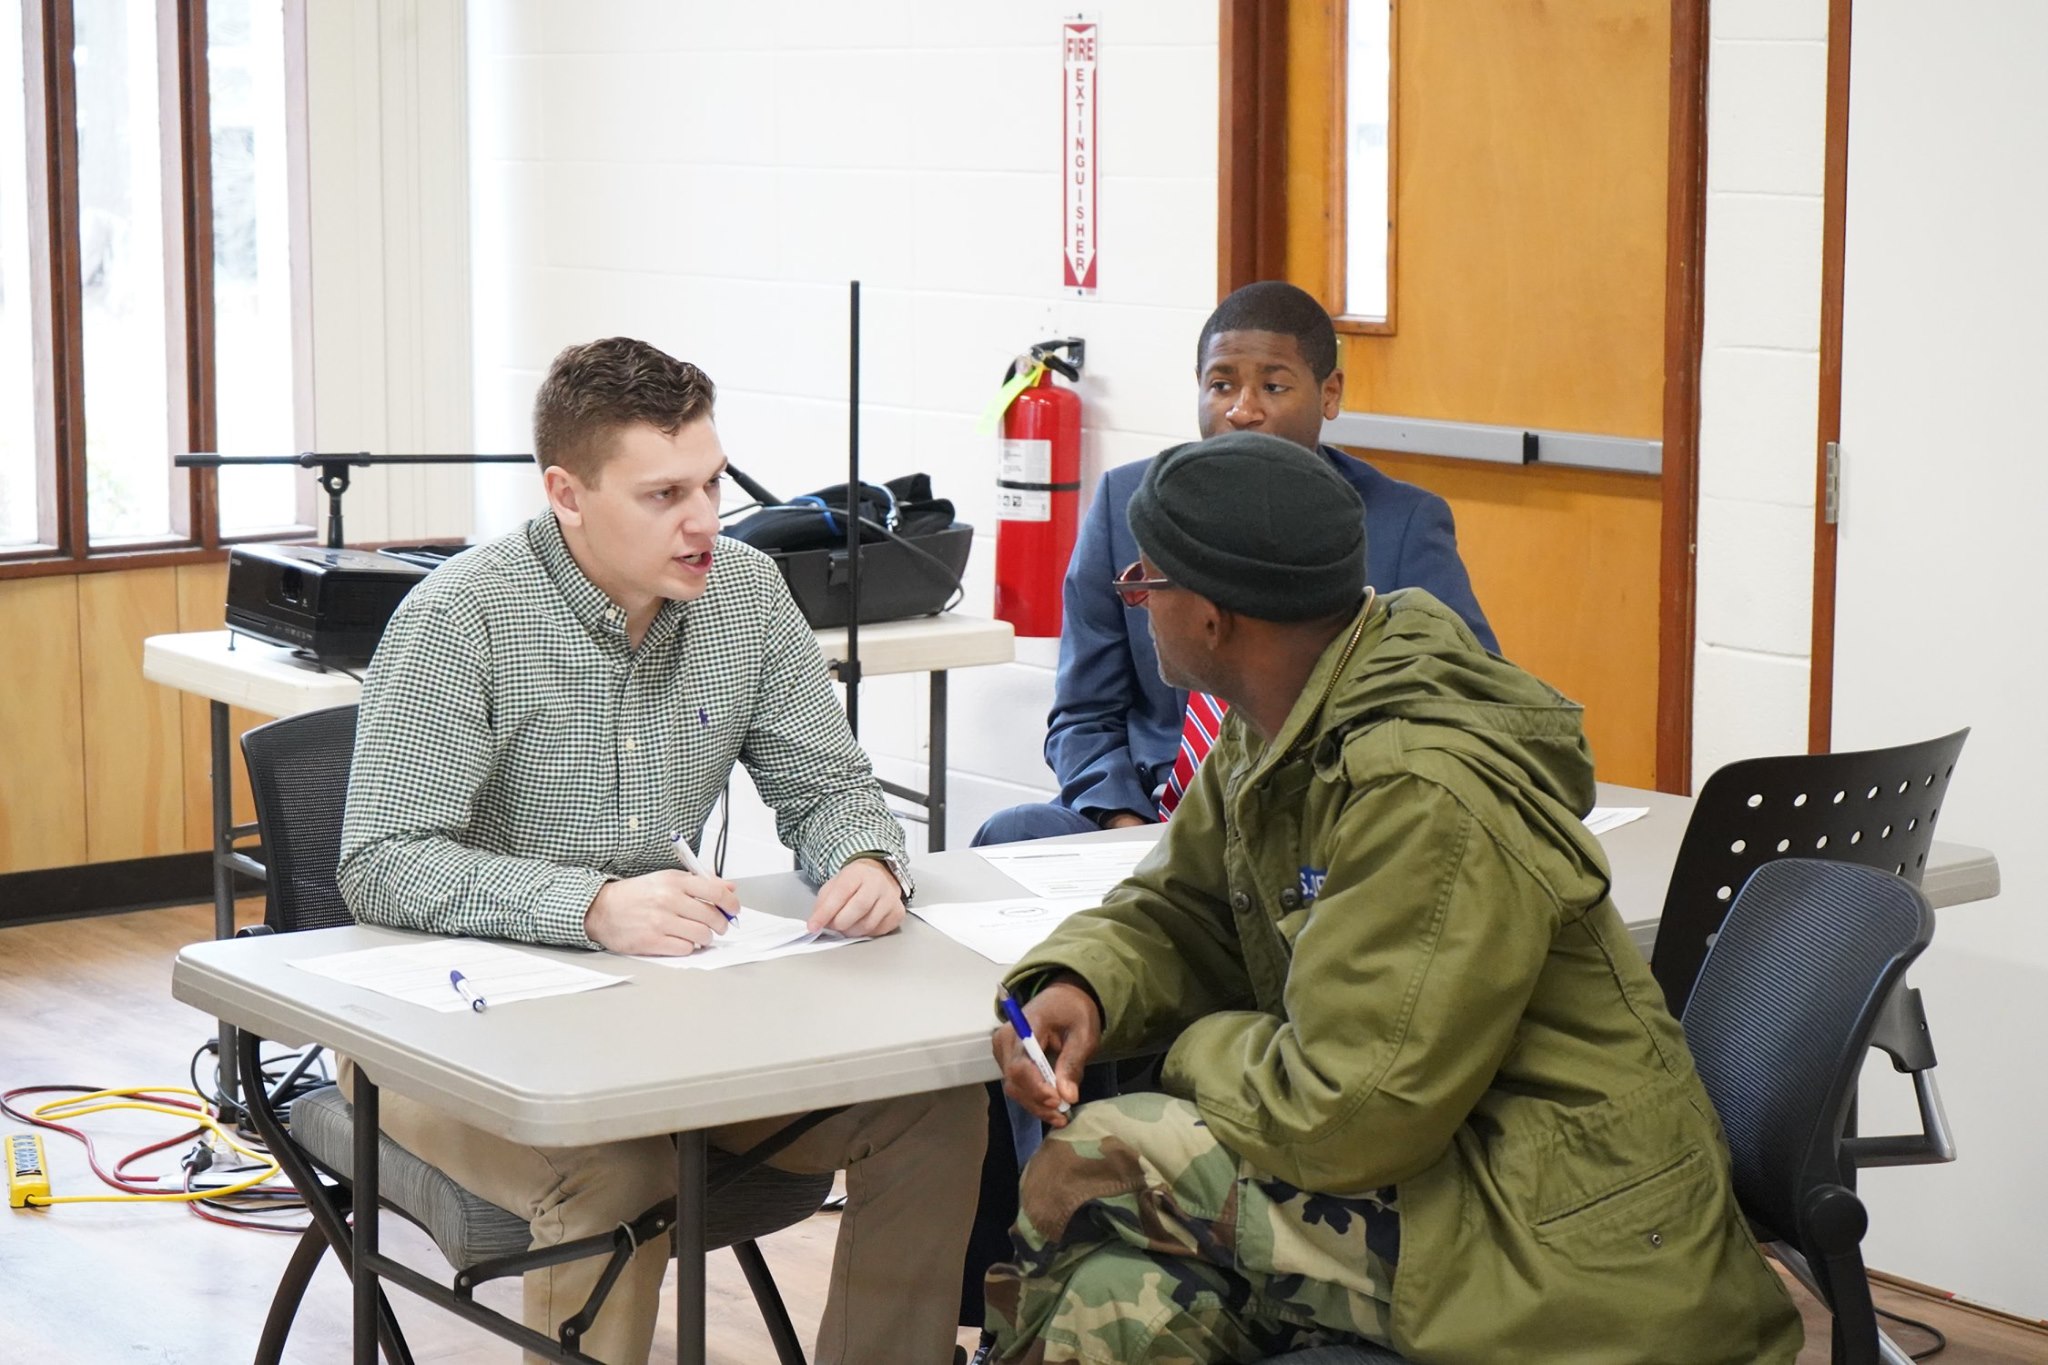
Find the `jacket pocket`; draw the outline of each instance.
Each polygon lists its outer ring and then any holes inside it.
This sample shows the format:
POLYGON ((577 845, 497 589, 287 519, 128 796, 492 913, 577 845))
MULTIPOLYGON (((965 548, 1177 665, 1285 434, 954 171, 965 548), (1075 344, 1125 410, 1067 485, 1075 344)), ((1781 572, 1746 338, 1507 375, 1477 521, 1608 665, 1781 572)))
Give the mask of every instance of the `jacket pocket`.
POLYGON ((1593 1195, 1585 1203, 1548 1215, 1531 1224, 1532 1234, 1548 1248, 1577 1254, 1599 1250, 1660 1251, 1669 1239, 1703 1219, 1712 1224, 1713 1168, 1702 1149, 1694 1147, 1662 1166, 1593 1195))

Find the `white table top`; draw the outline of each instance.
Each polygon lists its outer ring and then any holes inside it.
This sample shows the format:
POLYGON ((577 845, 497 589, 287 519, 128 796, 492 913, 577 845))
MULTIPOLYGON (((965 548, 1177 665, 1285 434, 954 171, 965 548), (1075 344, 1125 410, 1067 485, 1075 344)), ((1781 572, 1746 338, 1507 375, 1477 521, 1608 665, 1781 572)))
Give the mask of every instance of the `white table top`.
MULTIPOLYGON (((143 673, 148 680, 275 718, 356 702, 360 694, 360 681, 350 673, 328 670, 285 649, 225 630, 152 636, 144 641, 143 673)), ((1008 622, 946 614, 862 626, 859 633, 862 672, 866 676, 933 671, 1012 661, 1015 635, 1008 622)), ((846 630, 816 631, 820 650, 833 667, 845 656, 846 630)))
MULTIPOLYGON (((291 960, 418 938, 404 932, 359 926, 189 945, 179 953, 171 981, 175 998, 284 1044, 325 1043, 352 1057, 381 1085, 465 1115, 472 1122, 516 1141, 559 1146, 678 1131, 994 1079, 991 1006, 1003 969, 910 917, 897 935, 832 951, 704 973, 567 950, 530 949, 632 979, 628 985, 495 1007, 480 1014, 431 1012, 297 970, 291 960)), ((939 901, 1025 894, 978 857, 961 850, 918 860, 919 893, 939 901)), ((808 913, 813 893, 793 872, 740 880, 743 903, 776 913, 808 913)))
MULTIPOLYGON (((560 1145, 670 1132, 993 1079, 991 999, 1004 970, 911 917, 898 935, 829 952, 714 972, 682 971, 616 958, 566 953, 579 963, 630 977, 629 985, 502 1006, 482 1014, 429 1012, 300 971, 289 961, 416 937, 398 931, 360 927, 194 944, 180 951, 171 982, 175 998, 285 1044, 326 1043, 356 1058, 381 1085, 460 1113, 517 1142, 560 1145)), ((1603 785, 1601 805, 1649 805, 1651 814, 1602 837, 1615 871, 1614 895, 1634 939, 1648 950, 1691 799, 1603 785)), ((919 894, 933 903, 1022 895, 1022 889, 973 853, 962 849, 918 860, 919 894)), ((1997 894, 1997 861, 1985 850, 1936 843, 1922 885, 1938 907, 1997 894)), ((792 873, 741 880, 741 899, 750 906, 791 915, 807 913, 813 893, 792 873)), ((1156 837, 1156 828, 1072 836, 1085 841, 1156 837)))

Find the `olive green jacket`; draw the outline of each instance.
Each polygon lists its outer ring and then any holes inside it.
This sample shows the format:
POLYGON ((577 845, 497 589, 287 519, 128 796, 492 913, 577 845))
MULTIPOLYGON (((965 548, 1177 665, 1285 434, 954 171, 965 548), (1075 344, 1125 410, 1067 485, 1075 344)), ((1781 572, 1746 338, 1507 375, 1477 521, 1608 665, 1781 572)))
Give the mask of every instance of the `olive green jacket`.
POLYGON ((1396 1184, 1403 1231, 1392 1308, 1394 1348, 1418 1362, 1792 1362, 1803 1336, 1787 1293, 1758 1250, 1733 1198, 1722 1135, 1681 1033, 1609 898, 1606 859, 1579 817, 1593 805, 1594 774, 1577 704, 1479 646, 1455 616, 1419 589, 1385 596, 1327 648, 1280 733, 1265 745, 1233 713, 1156 849, 1100 908, 1072 918, 1012 971, 1012 988, 1026 994, 1056 969, 1078 972, 1102 1002, 1109 1054, 1170 1047, 1162 1087, 1195 1103, 1220 1140, 1254 1169, 1308 1189, 1348 1195, 1396 1184))

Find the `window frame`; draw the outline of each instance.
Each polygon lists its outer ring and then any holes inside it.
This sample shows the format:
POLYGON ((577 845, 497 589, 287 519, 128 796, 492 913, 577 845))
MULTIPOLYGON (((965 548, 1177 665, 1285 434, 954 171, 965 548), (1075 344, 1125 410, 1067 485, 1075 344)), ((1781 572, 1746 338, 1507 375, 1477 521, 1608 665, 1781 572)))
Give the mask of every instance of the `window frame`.
MULTIPOLYGON (((0 549, 0 580, 220 561, 231 543, 315 537, 311 481, 302 479, 293 525, 233 537, 220 534, 217 470, 164 468, 164 477, 183 482, 182 498, 174 485, 172 517, 182 533, 93 544, 89 534, 76 94, 74 0, 29 0, 23 6, 30 262, 29 294, 35 371, 32 382, 39 463, 37 544, 0 549)), ((190 450, 213 450, 217 444, 213 270, 212 136, 208 63, 207 0, 157 0, 157 53, 162 80, 175 83, 176 134, 165 136, 164 183, 176 186, 175 242, 167 241, 166 274, 175 282, 167 305, 180 346, 167 336, 165 360, 174 405, 182 393, 184 430, 190 450)), ((303 65, 286 56, 288 125, 304 122, 303 65)), ((303 130, 283 129, 295 181, 300 173, 303 130)), ((291 229, 296 248, 303 237, 296 196, 291 229)), ((287 35, 298 30, 287 4, 287 35)), ((295 293, 303 275, 294 264, 295 293)))
POLYGON ((1333 6, 1334 48, 1338 58, 1332 63, 1327 172, 1330 190, 1326 298, 1331 302, 1332 321, 1339 334, 1392 336, 1397 333, 1397 292, 1399 112, 1399 41, 1401 0, 1388 0, 1387 177, 1386 316, 1377 320, 1342 311, 1348 300, 1348 103, 1350 0, 1341 0, 1333 6))

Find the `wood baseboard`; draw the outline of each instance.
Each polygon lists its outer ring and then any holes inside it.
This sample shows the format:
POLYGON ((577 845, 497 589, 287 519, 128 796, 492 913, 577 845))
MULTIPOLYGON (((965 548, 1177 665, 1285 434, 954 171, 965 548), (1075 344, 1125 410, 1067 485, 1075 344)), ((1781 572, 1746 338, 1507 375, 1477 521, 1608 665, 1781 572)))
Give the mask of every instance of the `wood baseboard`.
POLYGON ((1929 1299, 1986 1319, 2043 1335, 2048 1335, 2048 1321, 2027 1318, 1996 1307, 1979 1303, 1945 1290, 1883 1271, 1869 1270, 1866 1275, 1875 1284, 1883 1284, 1901 1292, 1929 1299))
MULTIPOLYGON (((68 867, 0 874, 0 926, 82 917, 212 901, 213 891, 211 856, 202 851, 68 867)), ((237 877, 236 895, 247 895, 255 884, 237 877)))

